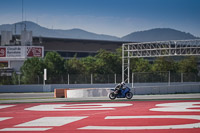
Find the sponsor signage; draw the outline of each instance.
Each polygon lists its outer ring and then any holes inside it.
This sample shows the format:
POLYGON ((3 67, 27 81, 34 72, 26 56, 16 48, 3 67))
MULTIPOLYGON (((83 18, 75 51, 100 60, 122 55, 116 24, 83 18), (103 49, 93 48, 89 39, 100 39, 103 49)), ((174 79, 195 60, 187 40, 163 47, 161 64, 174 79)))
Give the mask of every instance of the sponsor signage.
POLYGON ((27 47, 27 57, 42 57, 42 47, 27 47))
POLYGON ((29 57, 27 58, 32 57, 43 57, 44 55, 44 48, 41 46, 3 46, 1 47, 0 48, 0 58, 25 58, 29 57))
POLYGON ((0 57, 6 57, 6 48, 0 48, 0 57))
POLYGON ((23 47, 17 46, 11 47, 13 46, 9 47, 11 46, 7 47, 6 46, 6 50, 7 56, 5 57, 22 57, 22 51, 23 47))

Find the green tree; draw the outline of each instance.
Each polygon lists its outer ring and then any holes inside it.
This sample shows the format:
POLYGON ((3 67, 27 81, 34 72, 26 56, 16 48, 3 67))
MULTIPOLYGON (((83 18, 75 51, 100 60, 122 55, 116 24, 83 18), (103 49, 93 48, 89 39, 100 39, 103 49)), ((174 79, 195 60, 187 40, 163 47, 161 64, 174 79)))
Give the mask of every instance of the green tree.
POLYGON ((70 74, 70 83, 86 83, 88 82, 87 77, 85 66, 84 66, 82 61, 80 60, 82 59, 77 59, 75 55, 73 58, 65 61, 65 66, 64 64, 67 73, 70 74))
POLYGON ((152 67, 152 70, 153 72, 164 71, 177 72, 178 66, 176 62, 171 58, 167 57, 169 58, 165 57, 160 57, 156 59, 152 67))
POLYGON ((191 56, 189 57, 188 57, 182 60, 178 63, 179 67, 179 72, 184 73, 196 73, 197 75, 198 71, 197 57, 191 56))
POLYGON ((122 47, 119 48, 115 50, 117 51, 114 53, 113 53, 115 56, 116 61, 114 62, 116 62, 116 66, 117 66, 115 70, 116 75, 117 74, 121 74, 122 72, 122 47))
POLYGON ((131 60, 132 64, 131 62, 131 68, 132 72, 150 72, 151 70, 151 65, 148 60, 146 60, 142 58, 136 58, 138 59, 133 59, 131 60))
POLYGON ((64 58, 60 56, 57 52, 48 52, 45 57, 44 59, 44 63, 47 70, 47 81, 51 82, 52 83, 59 83, 59 80, 60 82, 63 78, 64 73, 65 75, 64 62, 64 58), (58 79, 60 78, 61 80, 58 79))
POLYGON ((44 66, 43 60, 42 59, 37 57, 32 57, 34 58, 29 58, 26 60, 21 68, 22 77, 21 80, 24 84, 31 84, 38 83, 38 79, 41 78, 42 78, 44 66))
POLYGON ((15 86, 15 84, 19 84, 19 76, 21 75, 17 75, 16 72, 13 72, 12 75, 12 82, 15 86))
POLYGON ((142 58, 133 58, 135 59, 131 59, 130 70, 131 68, 131 70, 134 74, 134 79, 135 81, 133 82, 144 82, 149 81, 149 78, 151 78, 149 74, 145 72, 150 72, 151 70, 151 65, 148 60, 146 60, 142 58))
POLYGON ((121 60, 119 60, 119 55, 118 55, 115 53, 114 53, 104 50, 100 49, 102 50, 99 50, 97 55, 94 57, 96 57, 96 61, 97 73, 102 74, 111 74, 118 73, 121 69, 121 60))
POLYGON ((89 74, 96 73, 97 66, 96 65, 96 58, 91 56, 89 56, 84 58, 83 58, 80 60, 82 65, 83 65, 84 72, 85 74, 89 74))
POLYGON ((75 55, 73 58, 65 61, 64 67, 67 73, 70 74, 83 74, 85 71, 84 65, 82 64, 81 60, 77 59, 75 55))

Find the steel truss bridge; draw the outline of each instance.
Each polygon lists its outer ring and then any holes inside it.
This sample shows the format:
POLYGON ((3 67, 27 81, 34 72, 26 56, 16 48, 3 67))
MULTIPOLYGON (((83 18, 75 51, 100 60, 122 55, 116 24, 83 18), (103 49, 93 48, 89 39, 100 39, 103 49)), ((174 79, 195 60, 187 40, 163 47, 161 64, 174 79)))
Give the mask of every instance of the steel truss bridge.
POLYGON ((174 56, 183 56, 200 55, 200 39, 196 39, 198 40, 188 40, 170 41, 162 41, 150 42, 132 43, 124 43, 122 46, 122 81, 124 81, 128 83, 130 83, 130 59, 133 58, 153 57, 174 56))

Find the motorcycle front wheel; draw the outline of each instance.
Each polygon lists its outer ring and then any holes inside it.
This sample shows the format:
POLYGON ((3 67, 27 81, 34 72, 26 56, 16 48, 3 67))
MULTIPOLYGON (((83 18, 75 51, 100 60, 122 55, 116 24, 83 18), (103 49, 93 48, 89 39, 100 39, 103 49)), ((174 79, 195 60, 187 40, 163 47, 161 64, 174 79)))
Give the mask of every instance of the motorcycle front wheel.
POLYGON ((116 98, 116 94, 113 92, 109 94, 109 98, 112 100, 114 100, 116 98))
POLYGON ((126 93, 126 98, 129 99, 131 99, 133 97, 133 93, 129 92, 126 93))

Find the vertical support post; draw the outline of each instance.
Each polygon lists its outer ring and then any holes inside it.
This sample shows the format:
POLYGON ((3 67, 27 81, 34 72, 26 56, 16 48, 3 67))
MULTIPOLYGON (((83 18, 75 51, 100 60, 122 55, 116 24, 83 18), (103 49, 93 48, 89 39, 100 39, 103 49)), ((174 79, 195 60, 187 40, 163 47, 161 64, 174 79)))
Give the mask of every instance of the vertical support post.
POLYGON ((111 82, 110 81, 110 78, 108 73, 108 82, 107 83, 111 82))
POLYGON ((8 68, 11 68, 11 61, 9 59, 8 64, 8 68))
POLYGON ((169 70, 168 77, 168 84, 170 87, 170 72, 169 70))
POLYGON ((130 83, 130 45, 128 44, 125 45, 124 43, 122 46, 122 81, 125 82, 130 83))
POLYGON ((132 73, 132 89, 134 86, 134 73, 132 73))
POLYGON ((183 83, 183 73, 181 73, 181 83, 183 83))
POLYGON ((177 45, 175 40, 174 44, 175 42, 175 54, 174 52, 175 56, 176 56, 178 52, 177 49, 177 45))
POLYGON ((127 74, 128 77, 128 85, 130 82, 130 45, 128 45, 128 65, 127 63, 128 75, 127 74))
POLYGON ((43 84, 45 85, 45 80, 47 80, 47 69, 44 69, 44 80, 43 84))
POLYGON ((69 84, 70 79, 69 81, 69 79, 70 77, 68 73, 68 86, 69 84))
POLYGON ((61 81, 62 79, 61 83, 64 84, 64 80, 62 75, 61 77, 61 81))
POLYGON ((38 79, 38 86, 39 84, 39 80, 40 82, 39 75, 37 75, 38 79))
POLYGON ((19 73, 18 78, 19 84, 20 86, 20 82, 21 78, 20 80, 21 77, 19 73))
POLYGON ((124 43, 122 46, 122 80, 124 83, 124 74, 125 76, 124 67, 124 43))
POLYGON ((115 83, 116 85, 116 74, 114 74, 115 83))
POLYGON ((91 74, 91 84, 93 84, 93 74, 91 74))

